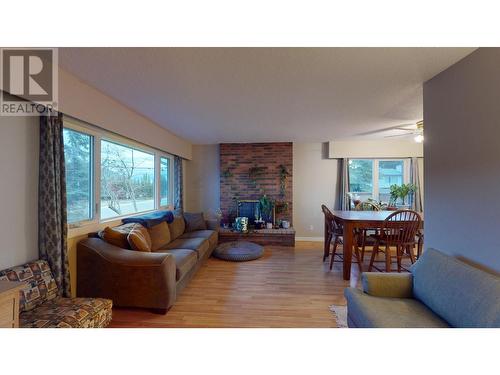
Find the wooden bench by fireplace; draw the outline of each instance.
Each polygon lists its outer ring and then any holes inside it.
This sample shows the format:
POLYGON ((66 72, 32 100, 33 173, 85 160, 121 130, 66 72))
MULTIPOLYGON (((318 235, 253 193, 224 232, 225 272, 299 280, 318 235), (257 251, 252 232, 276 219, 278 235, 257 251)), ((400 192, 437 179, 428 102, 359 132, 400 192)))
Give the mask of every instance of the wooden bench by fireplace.
POLYGON ((264 229, 252 230, 247 233, 238 232, 231 229, 221 228, 219 234, 219 243, 239 240, 253 242, 262 245, 291 246, 295 246, 295 231, 293 228, 285 229, 264 229))

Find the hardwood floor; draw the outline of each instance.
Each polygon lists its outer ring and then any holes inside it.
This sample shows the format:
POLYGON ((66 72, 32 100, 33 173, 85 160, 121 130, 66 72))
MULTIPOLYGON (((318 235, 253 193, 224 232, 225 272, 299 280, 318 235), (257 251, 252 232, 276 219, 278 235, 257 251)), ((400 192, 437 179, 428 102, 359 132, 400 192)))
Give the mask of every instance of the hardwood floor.
POLYGON ((177 298, 176 303, 166 315, 159 315, 143 309, 114 309, 111 327, 269 327, 335 327, 335 321, 328 307, 332 304, 345 304, 343 293, 345 286, 356 285, 359 277, 357 265, 353 263, 351 282, 342 279, 342 263, 335 263, 332 272, 328 268, 328 262, 322 263, 323 251, 323 242, 297 242, 295 247, 266 246, 264 257, 254 261, 237 263, 211 258, 207 261, 177 298))

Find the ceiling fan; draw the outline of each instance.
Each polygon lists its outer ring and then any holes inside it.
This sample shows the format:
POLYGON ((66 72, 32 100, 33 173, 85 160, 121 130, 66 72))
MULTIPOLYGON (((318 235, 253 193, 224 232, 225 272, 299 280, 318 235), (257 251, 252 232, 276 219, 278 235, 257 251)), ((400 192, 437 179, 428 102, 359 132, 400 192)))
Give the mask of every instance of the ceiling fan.
POLYGON ((415 124, 411 124, 410 126, 405 125, 401 126, 399 126, 392 129, 399 130, 406 132, 402 134, 384 136, 386 137, 384 138, 404 137, 403 136, 415 135, 414 140, 418 143, 422 143, 424 139, 423 133, 424 129, 424 124, 422 119, 415 124))
POLYGON ((414 140, 418 143, 422 143, 424 139, 423 133, 424 127, 423 119, 415 123, 407 124, 403 124, 386 128, 359 134, 357 135, 370 135, 374 134, 387 132, 392 131, 398 131, 402 132, 398 134, 393 134, 384 136, 384 138, 407 137, 411 135, 415 135, 414 140))

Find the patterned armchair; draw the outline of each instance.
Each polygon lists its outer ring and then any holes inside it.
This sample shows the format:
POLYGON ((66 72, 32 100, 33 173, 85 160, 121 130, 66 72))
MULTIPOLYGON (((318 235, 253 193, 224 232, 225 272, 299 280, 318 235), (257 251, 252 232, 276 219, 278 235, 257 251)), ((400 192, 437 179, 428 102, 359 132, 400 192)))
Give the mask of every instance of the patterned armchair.
POLYGON ((47 261, 37 260, 23 265, 0 271, 0 280, 25 282, 26 286, 20 292, 20 328, 98 328, 107 326, 111 320, 112 312, 112 301, 108 299, 94 298, 65 298, 59 297, 58 289, 47 261))

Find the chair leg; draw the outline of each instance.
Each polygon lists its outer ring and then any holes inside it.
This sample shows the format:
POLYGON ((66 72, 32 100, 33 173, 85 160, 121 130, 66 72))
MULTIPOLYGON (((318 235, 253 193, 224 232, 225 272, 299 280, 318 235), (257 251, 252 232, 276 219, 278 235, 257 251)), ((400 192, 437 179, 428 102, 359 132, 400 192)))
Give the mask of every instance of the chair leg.
POLYGON ((403 250, 403 246, 399 245, 396 247, 397 263, 397 270, 400 274, 401 270, 401 262, 403 250))
POLYGON ((391 270, 391 253, 389 244, 387 244, 386 243, 385 254, 386 272, 390 272, 391 270))
POLYGON ((370 262, 369 266, 368 271, 371 272, 375 258, 379 251, 379 241, 376 241, 373 248, 370 260, 370 262))
POLYGON ((339 241, 339 237, 337 236, 336 235, 334 239, 333 250, 331 256, 329 269, 332 270, 334 260, 336 253, 337 248, 339 241))
POLYGON ((361 249, 361 261, 365 260, 364 259, 366 244, 366 234, 367 234, 366 230, 363 230, 362 246, 361 249))
POLYGON ((326 237, 325 239, 324 250, 323 263, 329 255, 330 251, 330 248, 332 236, 329 232, 326 237))
POLYGON ((424 239, 422 234, 421 234, 418 239, 417 252, 417 259, 419 259, 421 255, 423 248, 423 241, 424 239))
POLYGON ((359 249, 356 245, 355 249, 355 253, 357 260, 358 267, 361 274, 363 272, 362 263, 362 257, 361 259, 359 249))
POLYGON ((408 245, 408 251, 412 265, 413 264, 415 263, 414 248, 413 245, 408 245))

